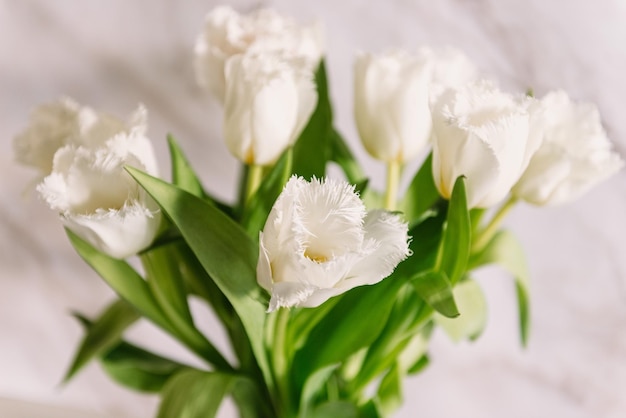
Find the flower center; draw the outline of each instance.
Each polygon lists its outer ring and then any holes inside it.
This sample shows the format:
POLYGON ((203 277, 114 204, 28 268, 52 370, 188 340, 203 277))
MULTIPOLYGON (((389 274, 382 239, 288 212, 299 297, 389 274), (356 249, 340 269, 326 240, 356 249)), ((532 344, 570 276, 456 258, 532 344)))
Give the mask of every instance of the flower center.
POLYGON ((304 253, 304 256, 309 259, 315 262, 319 263, 323 263, 328 261, 329 259, 326 255, 313 251, 312 252, 310 248, 307 248, 304 253))

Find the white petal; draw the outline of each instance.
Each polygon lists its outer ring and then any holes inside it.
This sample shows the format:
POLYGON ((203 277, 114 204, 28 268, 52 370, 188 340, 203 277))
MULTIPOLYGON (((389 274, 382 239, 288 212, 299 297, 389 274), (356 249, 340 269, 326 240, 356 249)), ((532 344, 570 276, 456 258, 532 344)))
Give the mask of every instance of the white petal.
POLYGON ((304 302, 315 290, 314 288, 304 283, 290 282, 282 282, 274 285, 272 291, 268 312, 272 312, 279 308, 283 307, 287 308, 297 306, 304 302))
POLYGON ((392 273, 398 263, 407 258, 411 254, 408 245, 408 225, 401 220, 399 216, 382 210, 373 210, 368 213, 364 223, 365 237, 371 247, 370 254, 368 254, 355 264, 347 275, 348 279, 343 281, 339 286, 344 290, 360 285, 373 284, 378 282, 392 273))
POLYGON ((39 169, 43 175, 49 174, 52 169, 54 156, 57 150, 70 143, 77 131, 77 116, 80 106, 68 97, 55 102, 42 105, 33 110, 30 116, 28 127, 14 138, 13 144, 16 161, 39 169))
POLYGON ((76 234, 101 251, 115 258, 124 258, 136 254, 150 245, 154 239, 160 223, 161 215, 158 210, 152 210, 138 202, 132 202, 118 210, 100 210, 90 214, 78 214, 66 213, 61 216, 63 223, 76 234))

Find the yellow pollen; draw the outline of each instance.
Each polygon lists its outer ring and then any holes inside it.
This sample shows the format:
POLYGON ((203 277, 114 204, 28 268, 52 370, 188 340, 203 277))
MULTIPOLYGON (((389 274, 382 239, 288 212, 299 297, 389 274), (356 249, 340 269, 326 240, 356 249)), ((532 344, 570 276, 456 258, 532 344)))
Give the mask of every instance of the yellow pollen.
POLYGON ((304 256, 315 262, 319 263, 323 263, 328 261, 328 259, 326 256, 319 254, 311 253, 308 249, 304 252, 304 256))

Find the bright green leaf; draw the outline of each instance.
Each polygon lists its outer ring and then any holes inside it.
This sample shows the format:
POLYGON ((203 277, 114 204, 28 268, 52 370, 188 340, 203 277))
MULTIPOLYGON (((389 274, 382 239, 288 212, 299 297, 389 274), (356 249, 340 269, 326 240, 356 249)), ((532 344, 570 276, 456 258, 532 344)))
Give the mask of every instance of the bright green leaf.
POLYGON ((241 222, 242 227, 251 235, 254 240, 258 239, 258 233, 262 229, 274 203, 282 191, 290 176, 292 164, 292 149, 287 149, 263 180, 259 188, 250 201, 248 207, 244 209, 244 213, 241 222))
POLYGON ((188 193, 159 179, 152 177, 133 168, 128 168, 129 172, 160 206, 180 231, 183 237, 205 270, 229 300, 242 322, 256 358, 267 381, 271 381, 263 344, 263 331, 266 320, 266 308, 262 302, 263 298, 261 289, 256 282, 256 264, 258 256, 258 247, 248 236, 243 229, 215 207, 188 193))
POLYGON ((342 136, 333 128, 331 135, 331 160, 336 162, 342 169, 348 181, 352 184, 359 184, 364 182, 365 176, 358 162, 355 158, 342 136))
POLYGON ((530 323, 529 300, 529 277, 528 268, 522 245, 514 235, 510 231, 502 230, 497 233, 480 253, 473 255, 469 267, 473 269, 488 264, 497 264, 514 276, 516 284, 516 288, 518 303, 520 327, 520 336, 522 344, 525 346, 527 342, 530 323))
POLYGON ((230 206, 211 196, 205 191, 197 175, 194 171, 185 155, 173 136, 171 134, 167 136, 170 153, 172 170, 172 183, 184 190, 213 204, 225 213, 232 217, 233 215, 233 210, 230 206))
POLYGON ((358 287, 347 292, 328 313, 311 331, 305 344, 295 355, 292 368, 296 376, 296 382, 302 384, 309 375, 320 368, 341 362, 360 349, 367 346, 373 342, 384 327, 398 291, 403 282, 388 278, 375 285, 358 287))
POLYGON ((129 304, 123 300, 117 300, 110 305, 105 310, 89 327, 82 341, 71 365, 64 379, 67 382, 86 364, 92 359, 106 352, 118 343, 124 331, 139 318, 138 312, 129 304))
POLYGON ((487 319, 487 303, 481 288, 478 283, 470 279, 466 279, 457 284, 453 291, 455 300, 459 309, 460 315, 455 318, 448 318, 436 313, 434 317, 435 323, 443 329, 453 341, 458 342, 465 338, 474 339, 481 334, 485 326, 487 319))
POLYGON ((417 220, 428 210, 433 207, 440 198, 440 196, 433 179, 432 170, 432 152, 426 159, 414 177, 407 190, 400 204, 400 209, 404 214, 407 221, 412 224, 417 220))
POLYGON ((167 136, 171 160, 172 172, 172 182, 182 189, 198 197, 204 197, 205 193, 202 185, 193 169, 173 136, 171 134, 167 136))
POLYGON ((332 124, 332 109, 328 94, 327 78, 324 61, 322 59, 315 76, 318 95, 318 103, 308 123, 293 147, 293 173, 301 176, 308 180, 314 176, 321 178, 325 176, 326 165, 330 157, 331 143, 333 131, 332 124))
POLYGON ((454 299, 450 282, 444 272, 440 272, 428 271, 430 272, 421 273, 414 277, 412 282, 419 296, 438 312, 447 317, 453 318, 460 315, 454 299))
POLYGON ((448 207, 448 211, 446 221, 446 225, 443 236, 441 255, 440 270, 446 274, 453 286, 465 273, 470 252, 471 242, 471 226, 469 212, 467 206, 467 202, 465 186, 465 181, 463 177, 459 177, 455 183, 448 207))

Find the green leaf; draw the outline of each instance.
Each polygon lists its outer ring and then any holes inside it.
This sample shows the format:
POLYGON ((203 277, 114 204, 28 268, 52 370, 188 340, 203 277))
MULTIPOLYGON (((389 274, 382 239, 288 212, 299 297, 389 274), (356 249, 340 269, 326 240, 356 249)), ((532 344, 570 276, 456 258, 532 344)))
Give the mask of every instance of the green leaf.
POLYGON ((256 266, 258 255, 258 247, 248 236, 243 229, 215 207, 190 194, 163 181, 129 167, 129 172, 160 206, 180 231, 183 237, 205 270, 228 299, 242 321, 257 361, 267 381, 272 381, 263 345, 263 332, 266 320, 266 315, 262 292, 256 281, 256 266))
POLYGON ((460 314, 457 318, 448 318, 436 313, 434 317, 435 323, 443 329, 453 341, 458 342, 465 338, 474 339, 478 337, 482 332, 485 326, 487 319, 487 304, 480 285, 472 279, 467 279, 462 281, 454 288, 453 292, 460 314))
POLYGON ((347 401, 331 401, 322 404, 315 408, 309 418, 359 418, 359 411, 355 404, 347 401))
POLYGON ((205 193, 202 185, 193 169, 189 163, 183 152, 177 143, 173 135, 169 134, 167 137, 171 159, 172 175, 172 182, 182 189, 198 197, 204 197, 205 193))
POLYGON ((520 334, 522 345, 526 346, 528 337, 530 322, 529 295, 529 277, 528 268, 523 248, 521 244, 511 231, 502 230, 497 233, 480 253, 473 255, 470 261, 470 268, 472 269, 489 264, 497 264, 513 275, 515 280, 519 314, 520 334))
POLYGON ((78 371, 92 359, 106 352, 118 343, 124 331, 139 318, 138 312, 129 304, 122 300, 117 300, 106 308, 104 312, 89 327, 85 335, 82 340, 74 359, 64 379, 65 382, 69 381, 78 371))
POLYGON ((368 347, 366 355, 359 368, 357 376, 351 379, 347 376, 344 377, 349 380, 349 390, 354 392, 362 390, 373 379, 392 365, 408 343, 412 333, 416 331, 413 326, 416 319, 419 315, 425 304, 416 294, 412 286, 406 285, 398 292, 394 305, 383 330, 375 341, 368 347))
POLYGON ((329 378, 336 369, 338 365, 332 365, 320 369, 313 373, 306 379, 300 399, 300 411, 308 411, 312 402, 315 397, 325 386, 329 378))
POLYGON ((428 271, 430 272, 421 273, 413 278, 412 282, 418 295, 440 314, 452 318, 458 316, 459 312, 454 299, 450 282, 444 272, 428 271))
POLYGON ((320 368, 341 362, 360 349, 369 345, 375 340, 383 328, 393 305, 397 293, 403 282, 389 278, 375 285, 358 287, 347 292, 328 313, 311 331, 305 344, 295 355, 292 368, 297 382, 301 385, 307 377, 320 368))
POLYGON ((252 198, 244 212, 241 222, 242 227, 252 236, 254 240, 258 239, 259 230, 262 230, 270 211, 273 205, 283 189, 290 176, 292 165, 292 149, 287 149, 263 180, 259 188, 252 198))
POLYGON ((225 213, 232 217, 234 215, 233 208, 207 193, 204 189, 201 182, 172 134, 167 136, 171 160, 172 172, 172 183, 184 190, 213 204, 225 213))
POLYGON ((327 79, 324 61, 322 59, 315 76, 318 95, 318 103, 308 123, 293 147, 293 173, 301 176, 308 180, 314 176, 320 178, 325 177, 326 165, 330 157, 331 144, 333 131, 332 122, 332 109, 328 93, 327 79))
POLYGON ((177 338, 198 355, 218 368, 231 369, 230 365, 211 343, 190 324, 180 320, 174 325, 161 309, 147 284, 137 272, 125 261, 113 258, 98 251, 71 231, 66 229, 70 241, 78 253, 109 285, 121 298, 125 300, 147 318, 177 338))
POLYGON ((424 213, 435 205, 440 198, 440 196, 433 179, 432 170, 432 152, 426 159, 414 177, 407 190, 400 204, 400 209, 404 214, 407 221, 412 224, 421 217, 424 213))
POLYGON ((249 378, 232 374, 205 372, 197 370, 185 370, 176 374, 168 381, 163 390, 161 403, 157 418, 208 418, 215 417, 223 399, 231 393, 240 402, 235 402, 240 408, 241 415, 246 418, 261 417, 264 405, 261 401, 255 384, 249 378))
POLYGON ((462 277, 465 272, 470 253, 471 241, 471 225, 467 202, 464 177, 461 176, 456 180, 448 207, 446 226, 444 231, 442 244, 440 269, 448 278, 453 286, 462 277))
POLYGON ((399 371, 397 367, 392 367, 383 378, 379 386, 377 394, 379 408, 383 415, 384 416, 388 416, 399 407, 401 406, 403 401, 402 390, 402 383, 403 375, 399 371))
POLYGON ((331 144, 331 160, 337 163, 342 169, 348 181, 352 184, 360 184, 364 182, 366 178, 358 162, 350 150, 342 136, 334 128, 331 133, 330 146, 331 144))
POLYGON ((167 329, 171 329, 168 322, 161 311, 152 294, 147 284, 142 278, 128 263, 123 260, 116 259, 100 252, 79 237, 70 230, 65 229, 69 239, 79 255, 98 273, 119 296, 125 300, 143 315, 159 325, 167 329))
POLYGON ((102 357, 101 360, 102 365, 107 374, 117 382, 122 385, 138 391, 155 393, 160 392, 170 377, 182 370, 190 369, 190 367, 153 353, 126 342, 121 342, 102 357))
POLYGON ((169 244, 156 247, 142 253, 141 258, 146 274, 148 283, 160 307, 166 316, 171 320, 175 317, 190 324, 193 324, 193 319, 191 315, 187 301, 187 293, 182 274, 182 270, 186 267, 180 264, 180 260, 173 255, 178 252, 176 247, 181 247, 185 244, 181 242, 174 242, 169 244))

